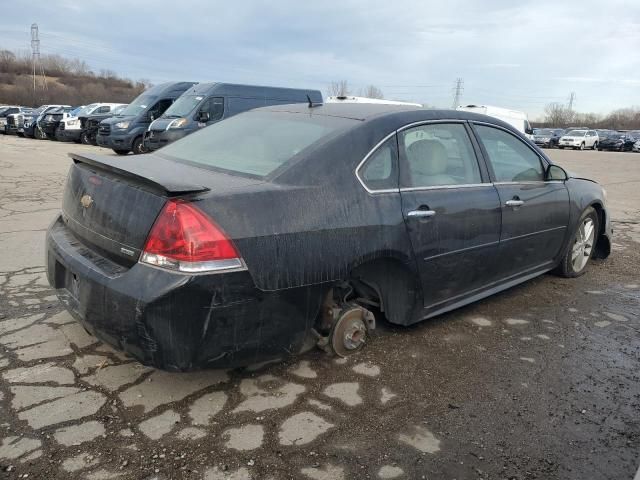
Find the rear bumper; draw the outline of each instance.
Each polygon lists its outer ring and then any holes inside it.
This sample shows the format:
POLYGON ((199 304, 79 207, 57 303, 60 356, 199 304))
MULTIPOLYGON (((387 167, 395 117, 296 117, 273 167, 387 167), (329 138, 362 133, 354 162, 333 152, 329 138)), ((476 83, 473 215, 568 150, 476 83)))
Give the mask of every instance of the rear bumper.
POLYGON ((97 254, 82 244, 59 217, 49 227, 46 240, 48 280, 67 310, 92 334, 107 343, 130 354, 143 364, 166 370, 182 371, 206 368, 229 368, 282 357, 302 350, 319 309, 322 295, 318 288, 303 288, 266 293, 257 289, 247 271, 207 275, 188 275, 178 274, 138 263, 129 268, 123 267, 97 254))
POLYGON ((154 151, 160 148, 186 136, 189 132, 183 129, 173 129, 175 130, 152 131, 145 131, 143 143, 146 150, 150 151, 154 151))

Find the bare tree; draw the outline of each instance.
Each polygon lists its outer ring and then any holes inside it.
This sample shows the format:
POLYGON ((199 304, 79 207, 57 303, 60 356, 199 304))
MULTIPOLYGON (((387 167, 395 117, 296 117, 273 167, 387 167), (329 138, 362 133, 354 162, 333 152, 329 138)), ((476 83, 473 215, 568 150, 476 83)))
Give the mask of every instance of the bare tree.
POLYGON ((351 94, 348 84, 347 80, 341 80, 339 81, 332 81, 328 87, 327 92, 329 96, 346 96, 351 94))
POLYGON ((552 127, 560 127, 567 126, 570 121, 572 120, 573 114, 570 110, 563 105, 559 103, 548 103, 545 108, 545 123, 552 127))
POLYGON ((382 90, 374 85, 368 85, 368 86, 360 90, 360 95, 368 98, 383 99, 384 97, 382 90))

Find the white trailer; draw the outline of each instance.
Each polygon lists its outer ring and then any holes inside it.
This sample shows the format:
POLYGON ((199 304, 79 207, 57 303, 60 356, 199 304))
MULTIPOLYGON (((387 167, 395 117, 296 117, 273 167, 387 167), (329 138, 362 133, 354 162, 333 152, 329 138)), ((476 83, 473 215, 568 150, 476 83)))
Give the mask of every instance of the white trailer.
POLYGON ((423 107, 423 104, 416 103, 397 101, 364 97, 352 96, 330 96, 325 99, 325 103, 359 103, 376 104, 399 105, 412 106, 423 107))

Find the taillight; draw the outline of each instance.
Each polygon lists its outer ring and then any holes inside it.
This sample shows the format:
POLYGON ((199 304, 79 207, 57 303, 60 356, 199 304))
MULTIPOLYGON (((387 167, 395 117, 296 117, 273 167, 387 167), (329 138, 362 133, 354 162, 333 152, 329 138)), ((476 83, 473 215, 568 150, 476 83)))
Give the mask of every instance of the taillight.
POLYGON ((243 268, 244 264, 232 242, 215 222, 193 204, 179 200, 168 200, 153 226, 147 239, 140 261, 155 266, 188 273, 198 273, 243 268))

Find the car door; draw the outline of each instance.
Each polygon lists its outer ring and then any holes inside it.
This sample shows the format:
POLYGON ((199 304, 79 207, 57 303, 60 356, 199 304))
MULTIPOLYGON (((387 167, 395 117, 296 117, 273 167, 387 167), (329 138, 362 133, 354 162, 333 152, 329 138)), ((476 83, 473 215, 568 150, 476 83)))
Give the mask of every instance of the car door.
POLYGON ((208 114, 208 119, 206 123, 198 121, 198 126, 201 127, 209 125, 218 121, 223 117, 224 113, 224 97, 210 97, 202 104, 198 112, 196 120, 200 120, 200 113, 203 112, 208 114))
POLYGON ((563 181, 545 181, 546 163, 537 152, 515 134, 505 129, 493 125, 474 123, 474 129, 482 147, 492 179, 499 195, 502 209, 502 226, 499 251, 499 266, 502 280, 551 266, 559 254, 564 241, 569 220, 569 199, 568 192, 563 181))
POLYGON ((482 289, 496 278, 494 267, 500 236, 501 211, 499 197, 489 178, 486 168, 479 162, 466 123, 461 122, 431 122, 404 129, 398 132, 400 176, 400 188, 403 214, 423 287, 425 308, 436 310, 475 291, 482 289))
POLYGON ((592 130, 587 131, 587 136, 586 147, 593 148, 594 144, 596 143, 598 138, 596 132, 592 130))

